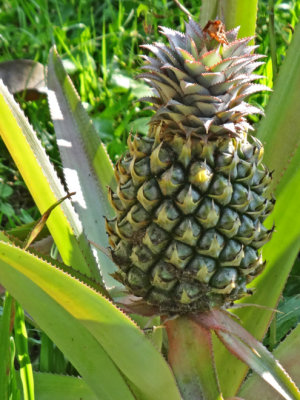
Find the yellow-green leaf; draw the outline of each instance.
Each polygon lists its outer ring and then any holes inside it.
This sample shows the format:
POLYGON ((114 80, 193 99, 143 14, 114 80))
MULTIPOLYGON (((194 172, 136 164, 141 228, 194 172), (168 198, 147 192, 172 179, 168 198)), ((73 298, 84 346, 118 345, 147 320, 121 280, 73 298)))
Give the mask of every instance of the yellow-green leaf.
MULTIPOLYGON (((7 89, 4 84, 0 81, 0 134, 6 146, 18 168, 37 206, 42 214, 51 206, 66 195, 65 191, 44 149, 38 139, 36 134, 21 109, 7 89)), ((81 224, 69 200, 67 200, 55 209, 47 222, 47 225, 56 243, 65 264, 70 265, 88 275, 92 274, 94 278, 100 280, 100 274, 89 244, 83 233, 81 224)))
POLYGON ((85 380, 96 393, 103 392, 105 385, 105 395, 99 398, 106 398, 118 389, 120 394, 115 393, 113 399, 131 399, 128 389, 118 371, 122 373, 138 390, 146 400, 179 400, 180 396, 172 372, 162 356, 134 323, 103 296, 63 271, 23 250, 4 242, 0 242, 0 282, 10 291, 41 327, 66 355, 82 375, 85 380), (87 351, 90 356, 86 356, 87 351), (125 395, 120 395, 124 391, 125 395), (98 364, 101 360, 102 365, 98 364), (86 364, 82 365, 84 360, 86 364))
POLYGON ((83 379, 72 376, 57 375, 49 373, 34 373, 35 389, 35 393, 36 399, 41 400, 98 400, 99 398, 94 394, 86 383, 83 379))

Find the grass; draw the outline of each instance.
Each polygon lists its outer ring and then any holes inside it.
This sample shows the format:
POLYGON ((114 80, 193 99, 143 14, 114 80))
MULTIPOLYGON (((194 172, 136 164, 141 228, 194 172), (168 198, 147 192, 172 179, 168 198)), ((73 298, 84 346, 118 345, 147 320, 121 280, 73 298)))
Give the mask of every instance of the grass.
MULTIPOLYGON (((23 0, 4 0, 0 8, 0 62, 25 58, 37 61, 46 66, 50 48, 55 45, 92 119, 101 138, 106 144, 111 158, 115 161, 125 150, 129 131, 145 133, 151 113, 138 99, 149 92, 146 86, 133 78, 139 73, 141 44, 158 40, 158 26, 163 25, 178 28, 183 28, 185 17, 173 2, 165 0, 124 1, 68 0, 37 0, 30 2, 23 0)), ((257 38, 258 52, 266 54, 266 62, 257 73, 266 76, 260 81, 271 87, 284 58, 295 26, 300 16, 300 2, 296 0, 277 1, 267 0, 259 0, 257 38), (274 21, 269 25, 269 17, 274 12, 274 21)), ((3 228, 8 229, 37 219, 39 215, 19 174, 2 143, 0 143, 0 223, 3 228)), ((32 325, 28 325, 28 343, 33 369, 60 373, 77 373, 49 339, 32 325)), ((27 101, 21 93, 17 98, 39 136, 57 170, 61 173, 61 164, 46 100, 43 96, 33 101, 27 101)), ((198 18, 200 9, 198 0, 184 1, 186 7, 198 18)), ((252 95, 251 101, 263 107, 267 105, 269 94, 252 95)), ((290 328, 289 321, 280 320, 277 342, 290 328)), ((295 295, 292 280, 287 290, 287 299, 295 295)), ((296 322, 300 319, 300 313, 292 316, 296 322)), ((293 307, 288 305, 286 300, 281 307, 293 307)), ((298 278, 299 264, 295 270, 298 278)), ((257 122, 257 118, 252 117, 253 122, 257 122)))
MULTIPOLYGON (((28 58, 46 65, 50 47, 55 45, 96 127, 102 140, 107 144, 108 152, 114 161, 125 151, 129 131, 146 133, 148 120, 151 114, 137 99, 149 93, 148 87, 134 79, 138 72, 141 62, 140 55, 142 51, 139 46, 144 43, 158 40, 158 26, 163 25, 183 28, 185 16, 173 2, 164 0, 156 1, 105 1, 101 3, 91 0, 72 1, 40 0, 29 2, 22 0, 4 0, 1 8, 0 21, 1 61, 28 58)), ((257 40, 259 47, 258 51, 267 55, 266 64, 257 72, 267 77, 261 82, 273 87, 272 65, 280 66, 291 38, 293 29, 300 14, 299 1, 293 0, 274 2, 274 30, 269 30, 268 23, 272 1, 259 0, 257 40), (270 55, 273 48, 273 61, 270 55)), ((22 223, 27 223, 38 217, 37 213, 23 183, 10 158, 1 144, 0 171, 1 178, 0 197, 0 224, 7 229, 22 223), (13 190, 9 195, 7 185, 13 190)), ((48 110, 46 99, 42 97, 34 101, 26 101, 19 95, 19 101, 41 139, 53 163, 60 170, 60 159, 48 110)), ((192 0, 184 3, 194 16, 199 16, 199 1, 192 0)), ((261 94, 252 96, 252 102, 265 107, 267 103, 269 94, 261 94)), ((257 122, 257 117, 252 117, 253 122, 257 122)))
MULTIPOLYGON (((141 104, 137 102, 138 98, 148 93, 148 89, 134 79, 139 69, 141 52, 139 45, 156 39, 158 25, 184 25, 184 16, 171 2, 171 7, 167 1, 148 1, 141 4, 137 1, 107 1, 100 3, 96 1, 73 1, 39 0, 31 3, 21 0, 3 1, 0 17, 0 36, 2 51, 0 57, 0 61, 28 58, 46 65, 50 48, 55 44, 67 70, 70 74, 84 104, 88 110, 102 139, 106 144, 111 157, 115 161, 125 149, 128 134, 131 130, 145 133, 150 112, 142 109, 141 104)), ((24 186, 5 149, 1 149, 0 168, 3 183, 9 184, 17 195, 3 198, 0 190, 0 224, 7 229, 37 218, 37 213, 24 186), (21 198, 26 200, 26 204, 20 203, 21 198)), ((21 97, 19 101, 42 141, 53 163, 60 169, 60 160, 46 101, 43 97, 35 101, 26 101, 21 97)), ((197 1, 191 1, 189 5, 194 12, 198 11, 197 1)))

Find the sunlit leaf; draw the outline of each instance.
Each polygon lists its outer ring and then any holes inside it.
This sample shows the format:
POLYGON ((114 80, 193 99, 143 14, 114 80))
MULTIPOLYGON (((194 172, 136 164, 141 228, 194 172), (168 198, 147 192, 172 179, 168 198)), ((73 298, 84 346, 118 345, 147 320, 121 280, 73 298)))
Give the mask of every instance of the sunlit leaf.
MULTIPOLYGON (((274 351, 274 355, 289 372, 297 385, 300 386, 300 367, 299 363, 300 355, 300 324, 285 339, 274 351)), ((239 393, 240 395, 248 400, 256 400, 261 397, 265 400, 281 400, 281 397, 273 390, 269 387, 266 387, 260 379, 255 375, 251 375, 243 385, 239 393)))
MULTIPOLYGON (((88 239, 104 247, 108 247, 108 239, 105 231, 104 216, 109 217, 115 214, 108 200, 108 186, 114 186, 115 181, 112 164, 104 146, 91 121, 86 111, 81 104, 80 99, 69 77, 66 73, 57 52, 53 49, 50 53, 48 72, 48 98, 51 115, 54 125, 58 144, 63 165, 64 174, 69 190, 76 193, 73 198, 73 204, 79 216, 88 239)), ((115 264, 100 251, 94 248, 94 253, 98 258, 101 271, 108 286, 112 286, 117 283, 109 275, 114 272, 115 264)))
POLYGON ((166 399, 179 400, 180 396, 173 376, 165 360, 152 344, 129 318, 99 293, 79 281, 61 270, 23 250, 0 241, 0 282, 8 289, 48 335, 66 355, 92 389, 99 395, 101 399, 132 398, 119 372, 120 370, 137 390, 143 395, 142 399, 149 400, 166 399))
MULTIPOLYGON (((0 82, 0 134, 6 146, 18 168, 37 206, 42 214, 51 206, 65 196, 66 193, 50 161, 36 134, 19 106, 2 82, 0 82)), ((67 200, 55 209, 47 222, 48 228, 56 243, 63 261, 68 265, 71 265, 87 275, 92 274, 96 279, 100 279, 99 271, 92 254, 90 246, 86 238, 83 234, 81 224, 69 200, 67 200)))

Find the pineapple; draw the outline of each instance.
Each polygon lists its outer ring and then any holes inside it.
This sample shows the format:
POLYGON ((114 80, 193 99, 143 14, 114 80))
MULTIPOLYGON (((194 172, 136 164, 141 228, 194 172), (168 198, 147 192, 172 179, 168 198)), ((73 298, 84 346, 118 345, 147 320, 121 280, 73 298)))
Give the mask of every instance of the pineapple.
POLYGON ((238 28, 226 32, 221 21, 210 21, 203 29, 191 18, 186 24, 185 34, 163 27, 160 32, 167 37, 169 44, 157 43, 143 46, 154 56, 143 56, 145 73, 139 75, 153 88, 154 96, 143 99, 152 103, 156 112, 151 120, 148 135, 129 137, 128 145, 129 151, 118 161, 115 170, 118 186, 116 192, 110 191, 110 201, 116 212, 116 218, 105 221, 113 259, 119 268, 118 279, 136 296, 141 297, 158 311, 169 315, 203 311, 213 308, 219 308, 250 293, 245 286, 263 270, 264 263, 259 249, 269 240, 272 232, 264 227, 263 222, 273 208, 274 200, 267 194, 272 175, 262 163, 263 147, 260 141, 247 133, 252 128, 246 119, 247 115, 262 111, 244 101, 249 94, 269 88, 251 82, 258 77, 253 72, 263 56, 252 53, 255 47, 248 45, 252 38, 237 39, 238 28))

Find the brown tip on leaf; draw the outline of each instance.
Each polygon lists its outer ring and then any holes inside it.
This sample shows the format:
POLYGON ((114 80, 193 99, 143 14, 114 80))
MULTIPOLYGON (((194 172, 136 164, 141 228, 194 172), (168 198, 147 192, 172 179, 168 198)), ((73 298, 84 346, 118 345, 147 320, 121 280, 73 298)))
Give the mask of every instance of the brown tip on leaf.
POLYGON ((229 44, 226 37, 225 30, 225 25, 219 20, 214 20, 216 21, 209 20, 207 24, 205 26, 203 30, 206 34, 207 34, 212 38, 218 41, 219 43, 228 45, 229 44))

